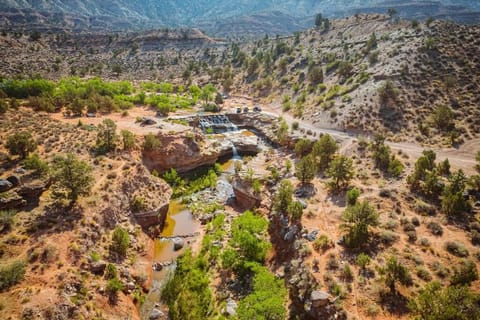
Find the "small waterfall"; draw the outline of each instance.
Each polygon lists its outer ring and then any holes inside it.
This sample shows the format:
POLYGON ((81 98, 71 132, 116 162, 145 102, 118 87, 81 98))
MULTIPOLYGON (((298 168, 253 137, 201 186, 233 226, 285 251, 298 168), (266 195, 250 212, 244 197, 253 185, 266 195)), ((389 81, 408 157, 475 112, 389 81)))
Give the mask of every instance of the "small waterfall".
POLYGON ((237 160, 241 159, 240 155, 239 155, 236 147, 235 144, 232 143, 232 159, 237 160))

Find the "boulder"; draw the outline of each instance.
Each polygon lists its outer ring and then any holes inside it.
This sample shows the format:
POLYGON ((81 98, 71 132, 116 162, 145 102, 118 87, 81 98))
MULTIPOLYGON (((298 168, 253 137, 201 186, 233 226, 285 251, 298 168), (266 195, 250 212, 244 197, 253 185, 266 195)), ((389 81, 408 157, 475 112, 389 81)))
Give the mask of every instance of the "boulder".
POLYGON ((225 313, 227 315, 232 317, 236 316, 237 303, 233 300, 232 299, 228 299, 226 304, 225 313))
POLYGON ((318 290, 314 290, 311 294, 310 299, 312 302, 312 307, 317 308, 326 306, 329 302, 330 295, 327 293, 323 291, 318 290))
POLYGON ((184 246, 185 244, 183 239, 181 238, 175 238, 174 240, 173 238, 174 250, 176 251, 181 250, 184 246))
POLYGON ((95 262, 91 262, 89 268, 91 273, 99 275, 103 274, 106 268, 107 263, 104 261, 97 261, 95 262))
POLYGON ((262 200, 261 195, 255 195, 249 186, 243 181, 237 178, 232 184, 233 189, 235 196, 237 204, 246 209, 251 209, 260 206, 262 200))
POLYGON ((4 179, 0 180, 0 193, 3 192, 5 192, 13 188, 13 185, 10 181, 6 180, 2 180, 4 179))
POLYGON ((17 186, 21 185, 21 178, 19 176, 13 175, 11 176, 9 176, 6 180, 10 182, 13 186, 13 187, 17 187, 17 186))
POLYGON ((29 200, 35 200, 37 199, 48 189, 49 185, 47 182, 42 182, 40 183, 36 183, 22 186, 18 192, 24 199, 29 200))
POLYGON ((156 309, 153 309, 151 313, 150 312, 149 320, 156 320, 161 318, 164 317, 164 313, 158 309, 154 308, 156 309))
POLYGON ((0 210, 8 210, 13 209, 20 208, 26 205, 27 204, 25 200, 15 192, 10 192, 10 193, 3 195, 0 198, 0 210))

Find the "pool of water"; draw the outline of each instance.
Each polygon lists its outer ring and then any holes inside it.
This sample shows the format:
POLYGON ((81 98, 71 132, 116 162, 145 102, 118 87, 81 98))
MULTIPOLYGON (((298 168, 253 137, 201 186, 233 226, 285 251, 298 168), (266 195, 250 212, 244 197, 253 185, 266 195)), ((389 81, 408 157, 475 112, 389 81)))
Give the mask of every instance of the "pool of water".
MULTIPOLYGON (((178 201, 173 200, 170 204, 166 219, 165 224, 160 237, 169 237, 183 235, 192 234, 198 231, 200 224, 193 216, 191 212, 182 204, 178 201)), ((153 271, 152 276, 152 282, 151 287, 141 311, 142 319, 148 319, 150 313, 156 303, 160 303, 160 298, 161 288, 165 280, 168 279, 169 274, 174 271, 174 266, 164 267, 161 271, 153 271)), ((158 262, 158 263, 172 261, 182 254, 183 250, 175 251, 172 240, 164 240, 156 239, 154 245, 154 250, 153 263, 158 262)), ((186 245, 189 239, 185 239, 186 245)))

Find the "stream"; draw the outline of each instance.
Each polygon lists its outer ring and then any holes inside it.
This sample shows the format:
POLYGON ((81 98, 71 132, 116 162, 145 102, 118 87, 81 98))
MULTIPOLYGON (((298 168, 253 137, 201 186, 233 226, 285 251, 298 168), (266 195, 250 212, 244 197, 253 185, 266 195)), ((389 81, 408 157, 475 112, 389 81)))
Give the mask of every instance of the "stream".
MULTIPOLYGON (((159 264, 164 264, 163 268, 159 271, 154 269, 152 272, 152 280, 149 292, 143 305, 140 310, 141 318, 148 320, 153 310, 156 309, 160 310, 166 315, 168 308, 160 302, 162 287, 169 277, 174 271, 176 266, 175 261, 193 241, 201 241, 198 236, 184 238, 185 245, 183 249, 175 251, 173 238, 196 234, 200 231, 201 223, 195 219, 191 211, 179 200, 171 200, 167 215, 165 225, 161 233, 154 243, 154 252, 152 265, 159 264)), ((233 190, 228 179, 235 171, 235 162, 243 160, 233 145, 232 150, 233 156, 229 159, 221 163, 222 174, 218 178, 217 188, 214 192, 210 191, 202 191, 191 196, 194 202, 200 197, 206 193, 209 197, 217 198, 219 202, 225 202, 233 196, 233 190)), ((252 136, 257 134, 250 131, 243 130, 239 133, 244 136, 252 136)), ((263 144, 261 140, 259 143, 263 144)))

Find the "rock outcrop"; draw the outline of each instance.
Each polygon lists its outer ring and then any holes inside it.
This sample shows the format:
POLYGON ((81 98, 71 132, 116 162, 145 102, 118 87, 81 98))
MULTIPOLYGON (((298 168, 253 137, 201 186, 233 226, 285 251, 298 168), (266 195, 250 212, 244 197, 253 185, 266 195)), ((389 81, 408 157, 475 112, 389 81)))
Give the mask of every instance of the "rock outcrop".
POLYGON ((174 168, 180 173, 187 172, 202 166, 213 165, 217 160, 220 154, 219 145, 214 142, 204 139, 202 134, 183 133, 161 134, 157 136, 161 143, 161 147, 156 150, 143 152, 144 162, 150 169, 154 169, 162 173, 174 168))
POLYGON ((213 165, 221 158, 232 157, 234 145, 240 155, 255 155, 260 151, 258 138, 255 136, 246 136, 239 133, 229 133, 214 139, 205 139, 204 135, 199 133, 195 134, 183 132, 177 133, 159 134, 158 138, 161 142, 162 147, 152 151, 143 151, 145 165, 151 169, 155 169, 161 174, 175 167, 178 173, 184 173, 200 167, 213 165))
POLYGON ((236 199, 237 204, 246 209, 251 209, 260 206, 262 199, 260 194, 256 195, 253 191, 251 187, 244 181, 237 177, 232 184, 233 189, 236 199))

